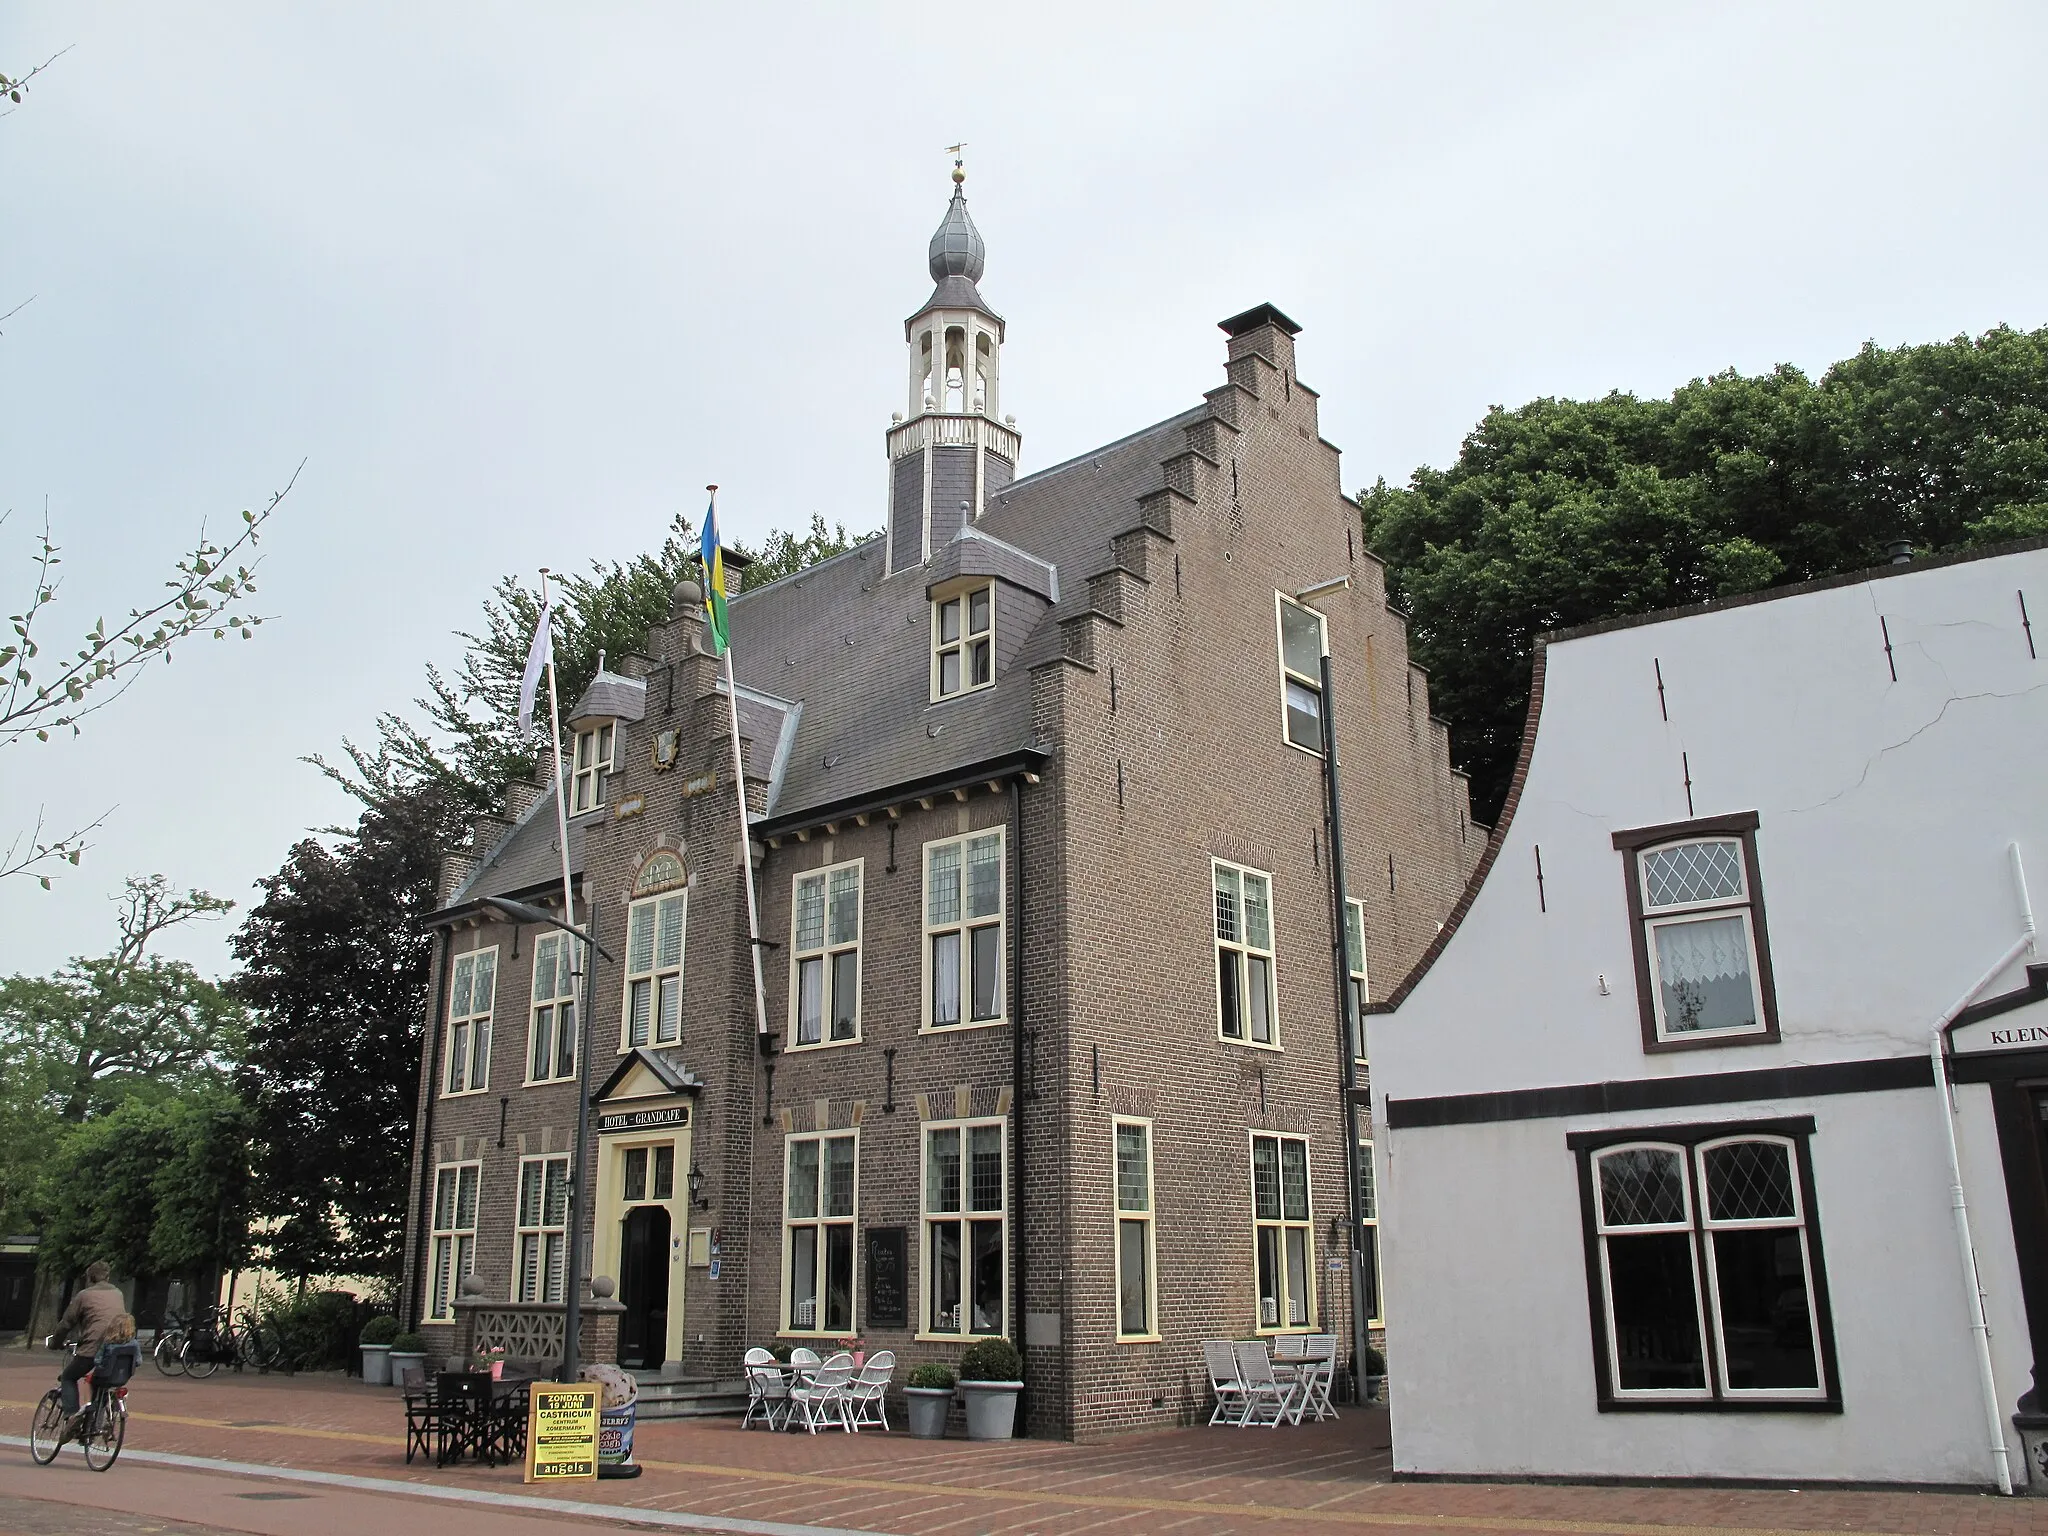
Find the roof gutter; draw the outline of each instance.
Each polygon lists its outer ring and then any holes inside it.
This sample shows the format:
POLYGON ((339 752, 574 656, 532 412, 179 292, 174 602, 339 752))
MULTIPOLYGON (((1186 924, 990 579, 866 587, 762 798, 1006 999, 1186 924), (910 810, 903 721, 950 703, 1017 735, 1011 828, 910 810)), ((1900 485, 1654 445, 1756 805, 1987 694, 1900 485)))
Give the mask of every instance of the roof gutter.
POLYGON ((905 781, 880 792, 864 794, 775 817, 756 820, 751 823, 752 834, 763 839, 788 835, 829 823, 902 806, 910 802, 1016 774, 1036 773, 1050 760, 1050 751, 1033 745, 921 779, 905 781))
POLYGON ((1930 1031, 1930 1054, 1940 1099, 1945 1146, 1951 1179, 1950 1193, 1958 1246, 1958 1257, 1970 1312, 1970 1323, 1980 1387, 1999 1491, 2009 1497, 2015 1490, 1993 1369, 1981 1276, 1975 1252, 1955 1128, 1956 1105, 1949 1070, 1950 1028, 1967 1007, 2014 961, 2033 950, 2037 931, 2017 842, 2007 847, 2022 923, 2022 933, 1976 983, 1936 1020, 1930 1031))

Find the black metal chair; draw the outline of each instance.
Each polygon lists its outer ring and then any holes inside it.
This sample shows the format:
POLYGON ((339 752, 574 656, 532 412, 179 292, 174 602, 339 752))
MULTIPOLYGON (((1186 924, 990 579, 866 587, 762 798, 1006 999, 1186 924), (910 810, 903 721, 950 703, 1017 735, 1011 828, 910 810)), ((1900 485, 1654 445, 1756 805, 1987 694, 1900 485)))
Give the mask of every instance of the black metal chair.
POLYGON ((440 1429, 440 1406, 421 1369, 406 1369, 401 1379, 406 1420, 406 1460, 409 1465, 416 1454, 423 1456, 437 1452, 440 1429))
POLYGON ((530 1401, 530 1380, 516 1379, 499 1381, 493 1394, 490 1418, 490 1438, 486 1449, 488 1458, 497 1464, 524 1460, 530 1401))
POLYGON ((493 1461, 493 1380, 487 1373, 443 1372, 437 1377, 434 1392, 439 1419, 436 1447, 437 1465, 443 1466, 468 1456, 483 1462, 493 1461))

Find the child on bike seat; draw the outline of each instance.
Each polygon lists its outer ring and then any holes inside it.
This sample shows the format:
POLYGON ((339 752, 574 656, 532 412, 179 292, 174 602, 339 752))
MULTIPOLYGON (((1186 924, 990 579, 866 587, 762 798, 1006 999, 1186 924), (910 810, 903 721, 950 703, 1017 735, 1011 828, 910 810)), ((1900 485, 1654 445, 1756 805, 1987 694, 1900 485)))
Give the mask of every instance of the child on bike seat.
POLYGON ((94 1391, 109 1390, 125 1385, 131 1378, 141 1359, 140 1345, 136 1340, 136 1322, 132 1315, 124 1312, 110 1324, 99 1348, 93 1357, 92 1380, 94 1391))

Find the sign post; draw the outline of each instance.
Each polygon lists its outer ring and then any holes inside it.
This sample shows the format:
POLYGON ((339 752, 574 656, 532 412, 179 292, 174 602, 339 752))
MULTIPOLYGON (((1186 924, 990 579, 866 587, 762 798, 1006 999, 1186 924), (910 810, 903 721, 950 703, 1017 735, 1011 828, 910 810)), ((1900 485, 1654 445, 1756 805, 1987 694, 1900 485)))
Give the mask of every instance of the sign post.
POLYGON ((560 1383, 535 1381, 531 1386, 524 1480, 531 1484, 597 1479, 598 1461, 600 1386, 594 1382, 560 1383))

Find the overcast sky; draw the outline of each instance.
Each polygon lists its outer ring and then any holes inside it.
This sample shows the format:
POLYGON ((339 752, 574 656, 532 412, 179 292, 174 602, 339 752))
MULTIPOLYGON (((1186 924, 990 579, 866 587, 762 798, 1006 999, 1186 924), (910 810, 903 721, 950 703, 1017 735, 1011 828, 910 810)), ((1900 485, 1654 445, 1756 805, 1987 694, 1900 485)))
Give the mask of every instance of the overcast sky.
MULTIPOLYGON (((1003 407, 1019 419, 1028 473, 1185 408, 1221 379, 1220 317, 1271 300, 1304 325, 1299 359, 1352 488, 1447 461, 1487 405, 1619 389, 1661 395, 1693 376, 1791 362, 1816 372, 1871 339, 1884 346, 2045 322, 2048 7, 1982 4, 871 6, 7 4, 0 6, 0 70, 13 75, 69 47, 0 127, 0 312, 32 296, 0 340, 0 598, 15 612, 44 505, 67 555, 48 644, 149 593, 204 520, 223 529, 306 465, 268 540, 256 641, 191 644, 75 740, 0 749, 0 846, 41 807, 58 828, 115 809, 84 865, 46 894, 23 878, 0 883, 0 972, 37 972, 111 945, 113 893, 127 874, 157 872, 244 903, 297 836, 354 812, 301 758, 372 736, 375 714, 410 700, 499 575, 642 552, 716 480, 730 535, 826 517, 865 530, 883 519, 883 432, 904 391, 903 318, 926 298, 925 247, 948 195, 946 144, 966 139, 971 207, 990 249, 983 294, 1008 320, 1003 407)), ((210 971, 229 963, 222 924, 166 946, 210 971)))

